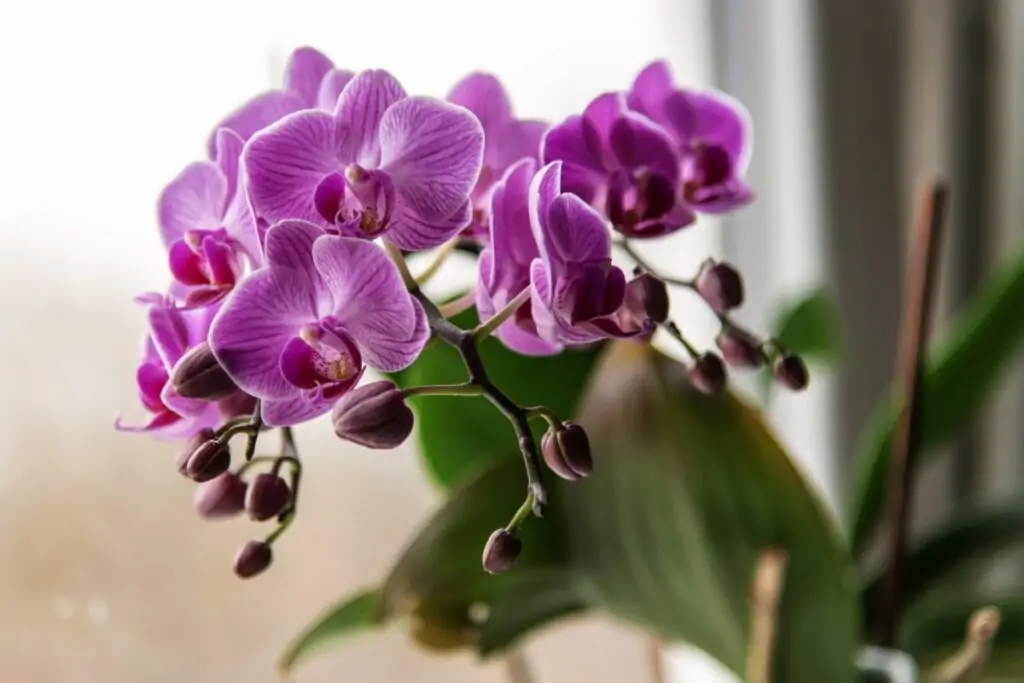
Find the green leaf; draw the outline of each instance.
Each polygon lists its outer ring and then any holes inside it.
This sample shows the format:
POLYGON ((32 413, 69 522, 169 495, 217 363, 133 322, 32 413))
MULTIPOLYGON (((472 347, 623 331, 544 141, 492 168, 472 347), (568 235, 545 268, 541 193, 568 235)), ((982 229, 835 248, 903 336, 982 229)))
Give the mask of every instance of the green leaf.
POLYGON ((1000 624, 992 643, 992 649, 979 681, 1019 681, 1024 670, 1024 597, 1018 593, 1008 594, 972 594, 961 591, 950 591, 931 599, 928 603, 907 614, 900 645, 915 657, 925 671, 957 652, 964 642, 966 626, 973 613, 980 608, 994 607, 1000 611, 1000 624))
POLYGON ((341 639, 370 629, 382 625, 386 618, 377 589, 366 589, 327 609, 310 624, 288 647, 279 661, 279 669, 283 675, 290 672, 298 663, 328 644, 341 639))
MULTIPOLYGON (((482 396, 414 396, 410 401, 416 413, 420 451, 427 469, 435 481, 447 488, 457 485, 474 473, 482 471, 501 458, 517 458, 513 428, 505 417, 482 396)), ((480 345, 481 356, 492 381, 520 405, 545 405, 564 418, 571 417, 597 357, 598 350, 567 350, 554 357, 526 357, 511 352, 492 337, 480 345)), ((393 379, 403 387, 459 383, 466 381, 466 371, 457 350, 435 339, 414 364, 393 379)), ((455 317, 452 322, 467 330, 476 324, 476 314, 471 311, 455 317)), ((543 422, 534 425, 537 436, 544 432, 543 422)))
MULTIPOLYGON (((906 560, 904 586, 906 603, 911 609, 916 600, 979 560, 990 560, 999 553, 1024 543, 1024 504, 1016 502, 958 513, 950 522, 925 536, 910 549, 906 560)), ((884 568, 878 568, 866 578, 862 595, 862 610, 866 625, 874 624, 883 591, 884 568)))
MULTIPOLYGON (((923 382, 921 445, 914 457, 921 460, 936 452, 936 448, 960 434, 985 404, 987 398, 998 388, 1006 366, 1021 349, 1024 334, 1024 249, 1012 261, 1003 267, 984 284, 967 309, 958 316, 943 344, 931 356, 923 382)), ((859 467, 850 518, 852 545, 858 555, 864 550, 880 520, 893 433, 897 419, 897 407, 891 394, 881 405, 870 425, 863 433, 858 458, 859 467)))
POLYGON ((755 411, 731 395, 711 397, 696 392, 687 380, 684 367, 646 345, 616 343, 599 366, 578 417, 590 435, 595 467, 592 477, 566 487, 564 500, 575 569, 593 589, 596 603, 669 639, 684 640, 696 645, 742 676, 748 647, 749 595, 756 560, 766 549, 783 549, 788 558, 772 679, 789 683, 848 683, 856 679, 854 660, 859 644, 859 619, 854 570, 837 529, 814 494, 755 411))
MULTIPOLYGON (((823 363, 834 363, 838 361, 841 347, 838 326, 838 315, 833 297, 827 288, 821 287, 784 305, 777 315, 771 336, 779 341, 784 348, 800 355, 807 361, 815 361, 823 363)), ((764 404, 768 401, 773 385, 771 368, 763 368, 760 374, 760 394, 764 404)))
MULTIPOLYGON (((448 501, 424 526, 398 560, 381 590, 388 614, 413 617, 413 637, 424 647, 441 650, 475 647, 484 654, 502 650, 531 628, 554 618, 583 609, 585 604, 574 586, 568 569, 564 529, 554 509, 542 519, 529 519, 519 534, 524 548, 513 570, 502 575, 488 575, 481 567, 482 550, 491 532, 507 523, 522 502, 527 488, 523 468, 518 457, 501 459, 490 468, 453 491, 448 501)), ((552 505, 558 502, 558 488, 551 487, 552 505)))

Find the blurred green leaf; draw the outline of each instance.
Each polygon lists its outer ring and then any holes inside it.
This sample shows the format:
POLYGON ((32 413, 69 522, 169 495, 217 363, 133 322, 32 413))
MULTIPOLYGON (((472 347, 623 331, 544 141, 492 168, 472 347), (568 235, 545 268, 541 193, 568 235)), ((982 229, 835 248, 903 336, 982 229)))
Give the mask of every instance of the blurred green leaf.
MULTIPOLYGON (((921 445, 914 458, 928 457, 936 448, 959 434, 985 405, 987 399, 999 385, 999 381, 1007 365, 1021 349, 1024 331, 1024 249, 1011 262, 1005 265, 984 284, 971 303, 955 320, 945 341, 931 356, 923 382, 921 445)), ((885 483, 891 451, 891 441, 897 418, 895 400, 890 394, 877 410, 875 417, 862 434, 856 482, 850 518, 852 545, 858 556, 870 540, 882 514, 885 483)))
MULTIPOLYGON (((904 584, 906 604, 911 608, 916 600, 980 559, 989 560, 1001 552, 1024 544, 1024 503, 1015 502, 964 512, 958 512, 950 522, 926 535, 911 548, 906 559, 904 584)), ((880 567, 866 578, 862 595, 862 610, 865 625, 874 624, 883 589, 883 571, 880 567)))
MULTIPOLYGON (((826 363, 838 362, 841 347, 837 313, 834 300, 829 290, 823 287, 796 298, 783 306, 776 317, 771 336, 779 341, 784 348, 800 355, 807 361, 826 363)), ((759 374, 760 394, 763 403, 767 403, 774 385, 770 368, 763 368, 759 374)))
MULTIPOLYGON (((484 470, 502 457, 518 458, 513 429, 506 418, 482 396, 418 396, 409 400, 417 415, 417 430, 421 454, 432 478, 447 489, 457 485, 474 473, 484 470)), ((480 345, 481 355, 491 379, 519 405, 545 405, 564 418, 571 417, 598 355, 598 349, 565 351, 554 357, 526 357, 511 352, 492 337, 480 345)), ((416 362, 402 373, 391 376, 402 387, 458 383, 466 381, 466 373, 458 351, 435 339, 425 350, 416 362)), ((478 322, 473 310, 452 318, 455 324, 466 330, 478 322)), ((538 436, 544 431, 544 425, 539 422, 534 426, 538 436)))
POLYGON ((300 662, 326 645, 342 638, 360 633, 383 624, 386 618, 377 589, 366 589, 327 609, 310 624, 288 647, 279 661, 279 670, 284 674, 288 673, 300 662))
POLYGON ((842 683, 856 680, 854 658, 859 646, 859 619, 854 570, 839 533, 814 494, 754 410, 732 396, 708 397, 693 390, 681 365, 641 344, 622 343, 612 346, 598 368, 578 418, 590 435, 596 469, 589 479, 565 487, 564 501, 575 568, 594 590, 596 603, 665 637, 693 643, 742 676, 747 652, 750 586, 756 561, 765 550, 778 547, 788 554, 773 679, 793 683, 842 683))
POLYGON ((992 643, 992 649, 979 681, 1021 681, 1024 670, 1024 595, 1000 593, 988 594, 972 594, 961 591, 950 591, 930 599, 927 604, 909 612, 904 623, 901 646, 917 658, 924 672, 957 652, 964 643, 966 627, 973 613, 983 607, 994 607, 1000 611, 1000 624, 992 643))

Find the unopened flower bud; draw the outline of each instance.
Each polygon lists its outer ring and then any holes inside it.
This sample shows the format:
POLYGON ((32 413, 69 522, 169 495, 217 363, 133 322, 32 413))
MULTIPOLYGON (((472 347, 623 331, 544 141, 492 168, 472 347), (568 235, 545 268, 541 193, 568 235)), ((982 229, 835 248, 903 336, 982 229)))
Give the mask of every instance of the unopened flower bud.
POLYGON ((198 482, 205 482, 217 477, 229 469, 231 460, 230 451, 228 445, 216 439, 211 439, 200 445, 192 454, 188 460, 186 470, 188 476, 198 482))
POLYGON ((266 570, 272 562, 273 554, 271 546, 267 542, 253 540, 246 543, 237 554, 234 561, 234 572, 241 578, 250 578, 259 574, 266 570))
POLYGON ((764 362, 764 356, 761 351, 757 339, 743 330, 728 326, 716 337, 716 343, 724 360, 730 365, 737 367, 744 367, 753 368, 760 367, 764 362))
POLYGON ((246 493, 246 483, 237 474, 227 472, 217 477, 201 484, 195 489, 194 500, 195 508, 199 515, 205 519, 221 519, 233 516, 240 513, 243 509, 246 493))
POLYGON ((697 276, 695 283, 696 290, 705 301, 717 312, 726 312, 741 305, 744 299, 744 288, 741 276, 731 265, 708 259, 702 266, 697 276))
POLYGON ((209 428, 203 428, 186 441, 176 457, 176 466, 179 473, 184 476, 191 478, 188 472, 188 462, 199 447, 216 437, 214 430, 209 428))
POLYGON ((560 429, 549 429, 541 439, 541 451, 544 461, 553 472, 564 479, 572 481, 585 477, 592 472, 593 466, 588 436, 581 426, 572 422, 564 422, 560 429))
POLYGON ((384 380, 363 385, 342 396, 333 409, 332 416, 335 432, 341 438, 373 449, 387 449, 397 447, 410 435, 414 424, 414 417, 401 391, 392 382, 384 380))
POLYGON ((727 371, 724 363, 719 356, 711 352, 706 352, 698 358, 688 372, 688 376, 695 387, 702 392, 708 394, 718 394, 724 390, 727 382, 727 371))
POLYGON ((174 389, 184 398, 214 401, 223 398, 236 391, 237 387, 217 361, 208 343, 204 341, 191 349, 180 359, 173 369, 171 379, 174 389))
POLYGON ((777 358, 773 366, 773 375, 775 379, 793 391, 799 391, 805 389, 809 382, 809 375, 807 367, 803 360, 797 355, 785 353, 777 358))
POLYGON ((262 473, 254 477, 245 495, 244 506, 250 518, 256 521, 263 521, 278 515, 290 503, 291 493, 290 488, 283 478, 276 474, 270 473, 262 473))
POLYGON ((662 280, 649 273, 643 273, 634 279, 639 292, 644 311, 651 320, 657 323, 665 322, 669 314, 669 298, 666 283, 662 280))
POLYGON ((518 536, 515 532, 504 529, 499 529, 492 533, 487 542, 483 551, 482 562, 484 570, 491 574, 498 574, 506 572, 514 565, 522 550, 522 543, 518 536))

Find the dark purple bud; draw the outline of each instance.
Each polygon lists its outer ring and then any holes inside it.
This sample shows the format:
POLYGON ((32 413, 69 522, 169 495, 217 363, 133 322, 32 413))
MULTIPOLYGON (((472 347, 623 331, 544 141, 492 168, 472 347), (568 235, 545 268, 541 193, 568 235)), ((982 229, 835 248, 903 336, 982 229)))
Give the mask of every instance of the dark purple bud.
POLYGON ((649 273, 645 273, 636 277, 634 281, 639 292, 644 311, 650 319, 657 323, 665 322, 669 314, 669 296, 665 282, 649 273))
POLYGON ((175 390, 184 398, 214 401, 226 397, 237 390, 237 387, 217 361, 208 343, 204 341, 187 352, 173 368, 171 380, 175 390))
POLYGON ((702 266, 695 281, 695 286, 699 294, 715 311, 726 312, 741 305, 744 299, 744 288, 741 276, 731 265, 714 261, 709 258, 702 266))
POLYGON ((188 460, 186 470, 188 476, 199 483, 211 480, 221 475, 229 469, 231 461, 230 449, 228 445, 216 439, 211 439, 200 445, 192 454, 188 460))
POLYGON ((244 506, 250 518, 256 521, 263 521, 278 515, 289 504, 291 497, 290 488, 283 478, 276 474, 270 473, 261 473, 254 478, 249 486, 244 499, 244 506))
POLYGON ((694 386, 702 392, 710 395, 721 393, 725 388, 727 381, 727 373, 725 364, 719 356, 712 352, 706 352, 698 358, 688 372, 689 377, 694 386))
POLYGON ((499 529, 492 533, 487 542, 483 551, 482 562, 484 570, 491 574, 498 574, 506 572, 514 565, 522 550, 522 543, 518 536, 515 532, 504 529, 499 529))
POLYGON ((764 364, 765 360, 757 339, 745 331, 728 325, 716 338, 716 343, 726 363, 736 367, 756 368, 764 364))
POLYGON ((267 542, 253 540, 246 543, 237 554, 234 561, 234 572, 241 578, 251 578, 265 571, 272 564, 273 554, 271 546, 267 542))
POLYGON ((196 510, 201 517, 211 520, 228 518, 237 514, 243 510, 247 487, 245 482, 237 475, 229 471, 217 477, 200 484, 196 489, 194 496, 194 503, 196 510))
POLYGON ((773 366, 773 376, 777 381, 794 391, 800 391, 806 388, 809 382, 809 375, 807 367, 803 360, 797 355, 785 353, 777 358, 773 366))
POLYGON ((184 476, 191 478, 187 469, 189 461, 198 448, 207 442, 215 438, 216 435, 213 429, 207 428, 203 428, 186 441, 176 457, 176 465, 179 473, 184 476))
POLYGON ((387 449, 396 447, 406 440, 412 431, 414 422, 413 413, 406 403, 404 395, 392 382, 384 380, 363 385, 342 396, 333 409, 332 416, 335 432, 341 438, 373 449, 387 449))
POLYGON ((560 429, 549 429, 541 439, 541 451, 544 461, 553 472, 564 479, 572 481, 588 476, 592 472, 593 466, 588 436, 581 426, 572 422, 564 422, 560 429))

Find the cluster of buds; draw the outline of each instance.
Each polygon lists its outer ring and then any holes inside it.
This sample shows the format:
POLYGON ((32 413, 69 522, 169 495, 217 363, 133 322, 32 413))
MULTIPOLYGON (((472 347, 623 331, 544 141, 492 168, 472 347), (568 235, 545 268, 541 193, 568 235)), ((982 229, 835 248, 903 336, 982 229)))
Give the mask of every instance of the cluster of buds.
POLYGON ((539 463, 564 480, 584 479, 594 467, 583 428, 543 409, 518 406, 490 380, 476 345, 492 335, 513 352, 540 357, 614 338, 647 343, 659 326, 673 334, 692 355, 690 378, 701 391, 719 393, 727 385, 726 365, 753 367, 770 362, 781 383, 798 390, 808 383, 804 364, 771 340, 759 340, 728 317, 743 302, 743 280, 730 265, 709 261, 690 282, 657 275, 637 257, 634 242, 661 238, 691 225, 703 214, 720 214, 748 204, 754 196, 744 179, 751 149, 749 118, 741 104, 720 93, 678 87, 665 63, 657 60, 640 71, 628 89, 598 94, 582 112, 553 123, 517 117, 500 81, 489 73, 471 72, 442 99, 409 94, 392 74, 375 68, 354 74, 311 47, 293 51, 281 86, 259 94, 212 126, 204 158, 183 167, 159 196, 157 218, 167 258, 169 285, 160 292, 139 295, 149 323, 137 376, 140 400, 149 417, 142 426, 117 428, 188 441, 178 469, 197 482, 196 509, 207 519, 246 514, 255 521, 277 520, 278 527, 263 540, 249 542, 238 554, 235 572, 246 577, 261 573, 272 561, 271 545, 295 518, 300 470, 290 428, 330 413, 337 437, 373 449, 395 448, 409 437, 415 419, 405 399, 428 394, 484 395, 509 419, 526 464, 528 487, 523 507, 485 546, 484 568, 495 573, 511 566, 521 547, 518 531, 529 514, 542 515, 546 498, 539 463), (412 365, 433 336, 457 349, 468 371, 464 385, 400 388, 387 381, 362 383, 367 369, 391 374, 412 365), (718 352, 697 352, 670 318, 669 284, 694 289, 723 321, 718 352), (459 247, 479 256, 472 293, 440 308, 420 288, 459 247), (257 439, 268 429, 281 429, 284 447, 278 456, 256 456, 257 439), (481 323, 472 330, 459 329, 448 317, 475 305, 481 323), (417 277, 411 273, 405 256, 433 249, 434 261, 417 277), (248 437, 244 460, 234 470, 228 440, 237 433, 248 437), (631 280, 612 260, 617 246, 639 267, 631 280), (551 426, 537 448, 528 421, 541 417, 551 426))

